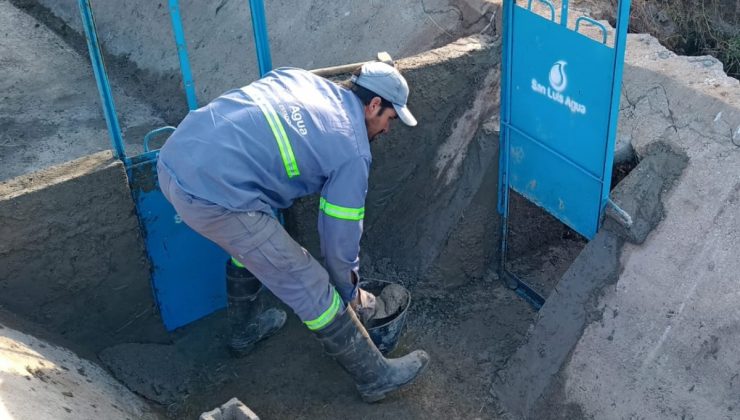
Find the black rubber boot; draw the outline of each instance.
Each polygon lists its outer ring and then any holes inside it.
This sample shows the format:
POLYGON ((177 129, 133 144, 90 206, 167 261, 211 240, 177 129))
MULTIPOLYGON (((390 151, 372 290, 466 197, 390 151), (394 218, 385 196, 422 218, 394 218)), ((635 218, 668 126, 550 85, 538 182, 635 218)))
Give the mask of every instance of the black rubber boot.
POLYGON ((246 268, 237 267, 229 260, 226 267, 227 289, 227 314, 231 330, 231 334, 229 346, 231 353, 236 357, 242 357, 249 353, 256 343, 268 337, 278 331, 284 324, 286 320, 286 313, 280 309, 272 308, 264 310, 262 301, 259 297, 262 286, 258 279, 251 274, 246 268))
POLYGON ((337 317, 330 325, 321 330, 315 332, 326 353, 334 358, 354 380, 358 390, 365 402, 375 402, 383 399, 387 393, 391 392, 411 383, 425 368, 429 361, 429 356, 424 350, 418 350, 397 359, 386 359, 377 348, 351 308, 347 308, 345 312, 337 317))

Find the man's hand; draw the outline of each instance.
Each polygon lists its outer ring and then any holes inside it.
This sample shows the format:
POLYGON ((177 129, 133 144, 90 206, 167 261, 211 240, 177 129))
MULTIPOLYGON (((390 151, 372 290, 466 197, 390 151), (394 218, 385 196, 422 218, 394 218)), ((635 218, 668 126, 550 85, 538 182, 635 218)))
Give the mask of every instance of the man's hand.
POLYGON ((360 319, 360 320, 364 325, 368 320, 372 319, 375 314, 376 308, 376 297, 371 293, 370 293, 360 288, 358 290, 357 297, 349 303, 360 319))

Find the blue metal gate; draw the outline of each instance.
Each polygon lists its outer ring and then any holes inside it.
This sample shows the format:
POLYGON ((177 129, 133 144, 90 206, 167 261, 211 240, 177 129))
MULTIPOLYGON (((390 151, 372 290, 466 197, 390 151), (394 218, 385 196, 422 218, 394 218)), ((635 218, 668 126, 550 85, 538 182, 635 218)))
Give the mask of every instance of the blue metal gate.
MULTIPOLYGON (((144 139, 144 154, 132 157, 127 156, 99 43, 89 0, 78 0, 94 73, 103 105, 103 109, 115 156, 123 161, 126 168, 130 186, 151 266, 151 281, 154 295, 165 327, 170 330, 180 327, 226 306, 225 264, 229 256, 216 245, 195 232, 182 222, 159 188, 156 169, 158 150, 149 151, 149 141, 153 136, 173 131, 174 127, 161 127, 147 134, 144 139)), ((169 8, 189 110, 197 109, 197 102, 180 15, 178 0, 169 0, 169 8)), ((272 68, 271 62, 263 0, 249 0, 259 68, 261 77, 272 68)))
MULTIPOLYGON (((504 5, 504 27, 499 194, 498 210, 503 215, 501 265, 505 274, 509 195, 510 187, 590 240, 594 237, 602 222, 610 188, 630 2, 630 0, 619 0, 616 32, 587 16, 571 17, 568 0, 556 4, 549 0, 505 0, 504 5), (591 31, 588 36, 583 33, 586 28, 591 31)), ((518 280, 512 286, 528 288, 518 280)), ((542 297, 534 296, 541 305, 542 297)))

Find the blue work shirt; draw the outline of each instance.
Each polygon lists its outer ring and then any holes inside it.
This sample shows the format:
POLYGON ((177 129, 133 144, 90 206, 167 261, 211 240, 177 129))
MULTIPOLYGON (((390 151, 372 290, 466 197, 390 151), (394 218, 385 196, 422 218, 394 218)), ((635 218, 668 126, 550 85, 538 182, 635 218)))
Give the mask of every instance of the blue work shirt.
POLYGON ((159 155, 160 162, 179 186, 186 192, 235 212, 258 211, 270 213, 272 208, 285 209, 297 198, 316 193, 321 193, 318 223, 322 254, 332 282, 345 302, 355 297, 356 289, 351 280, 353 271, 359 280, 359 243, 363 228, 364 208, 371 158, 363 105, 354 93, 308 71, 292 68, 278 68, 245 87, 227 92, 207 105, 189 113, 166 142, 159 155))

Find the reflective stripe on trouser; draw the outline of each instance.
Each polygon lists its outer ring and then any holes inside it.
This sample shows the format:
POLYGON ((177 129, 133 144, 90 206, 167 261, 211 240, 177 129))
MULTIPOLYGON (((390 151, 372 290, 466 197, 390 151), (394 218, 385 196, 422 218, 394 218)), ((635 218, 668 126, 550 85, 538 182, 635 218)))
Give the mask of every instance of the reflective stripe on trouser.
POLYGON ((164 194, 173 205, 181 218, 188 226, 219 245, 228 253, 239 260, 253 274, 277 297, 289 306, 310 329, 320 329, 329 324, 338 314, 343 312, 344 305, 330 282, 328 273, 310 254, 291 238, 275 218, 263 212, 233 212, 185 193, 170 178, 165 170, 159 170, 160 185, 164 194))
POLYGON ((232 256, 231 259, 231 263, 236 267, 241 268, 245 268, 245 266, 236 258, 232 256))

